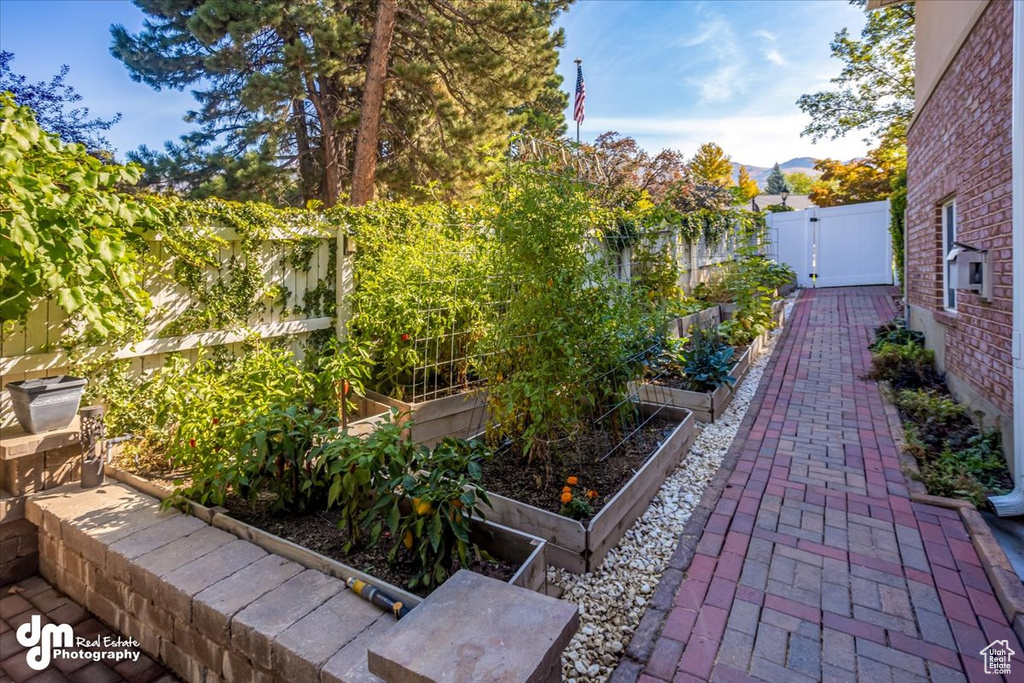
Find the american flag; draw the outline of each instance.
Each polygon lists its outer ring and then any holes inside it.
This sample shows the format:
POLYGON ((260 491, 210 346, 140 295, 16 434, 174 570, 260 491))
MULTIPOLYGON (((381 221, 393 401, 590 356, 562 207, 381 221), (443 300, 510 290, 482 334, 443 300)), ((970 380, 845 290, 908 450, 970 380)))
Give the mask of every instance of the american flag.
POLYGON ((577 77, 575 95, 574 114, 573 118, 578 123, 582 123, 585 117, 585 100, 586 96, 585 87, 581 64, 577 63, 577 77))

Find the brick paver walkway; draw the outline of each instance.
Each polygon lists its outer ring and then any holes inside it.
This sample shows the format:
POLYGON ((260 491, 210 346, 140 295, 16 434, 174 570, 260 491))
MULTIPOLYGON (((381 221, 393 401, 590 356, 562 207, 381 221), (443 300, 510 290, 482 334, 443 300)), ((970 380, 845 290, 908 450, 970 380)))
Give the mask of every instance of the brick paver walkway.
POLYGON ((78 659, 54 659, 52 664, 43 671, 38 672, 27 666, 26 649, 16 639, 16 628, 29 621, 33 615, 40 615, 42 624, 55 623, 72 625, 75 637, 94 641, 105 637, 118 638, 113 632, 82 607, 37 576, 0 589, 0 683, 29 681, 33 683, 59 683, 67 681, 74 683, 176 683, 177 679, 150 658, 141 652, 137 661, 123 661, 112 665, 103 662, 78 659))
POLYGON ((1007 622, 959 516, 953 511, 911 502, 877 384, 859 379, 871 364, 867 347, 875 326, 892 317, 891 288, 863 287, 803 292, 755 401, 733 448, 741 451, 732 477, 702 533, 695 554, 641 677, 640 681, 818 681, 997 681, 1002 677, 984 674, 981 649, 994 640, 1006 639, 1016 653, 1013 680, 1024 681, 1024 651, 1007 622))

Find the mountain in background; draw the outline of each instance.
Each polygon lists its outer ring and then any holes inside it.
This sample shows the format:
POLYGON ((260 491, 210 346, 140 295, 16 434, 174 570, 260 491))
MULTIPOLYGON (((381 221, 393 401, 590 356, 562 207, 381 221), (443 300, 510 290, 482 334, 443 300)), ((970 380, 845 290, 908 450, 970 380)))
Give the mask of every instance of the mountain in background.
MULTIPOLYGON (((822 173, 814 169, 815 158, 811 157, 797 157, 779 164, 782 171, 786 173, 802 172, 813 178, 819 177, 822 173)), ((732 162, 734 182, 738 177, 740 166, 746 166, 749 174, 758 184, 762 189, 766 183, 768 176, 773 167, 762 167, 732 162)))

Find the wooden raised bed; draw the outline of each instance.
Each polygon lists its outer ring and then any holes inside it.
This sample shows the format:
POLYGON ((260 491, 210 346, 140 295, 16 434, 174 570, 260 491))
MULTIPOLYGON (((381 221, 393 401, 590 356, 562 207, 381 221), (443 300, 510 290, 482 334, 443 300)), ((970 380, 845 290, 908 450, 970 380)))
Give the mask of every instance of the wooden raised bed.
POLYGON ((366 396, 359 405, 369 413, 350 424, 350 433, 361 434, 371 430, 385 418, 392 407, 404 414, 403 421, 413 420, 409 435, 414 441, 431 446, 435 445, 447 436, 469 438, 479 432, 486 423, 489 415, 483 389, 476 390, 418 403, 410 403, 392 398, 371 390, 366 391, 366 396))
MULTIPOLYGON (((228 532, 269 552, 286 558, 307 568, 317 570, 340 579, 354 577, 379 588, 411 607, 418 605, 423 598, 336 560, 231 517, 221 508, 210 508, 188 500, 188 512, 210 525, 228 532)), ((517 564, 520 568, 507 583, 542 593, 546 591, 546 544, 544 540, 488 520, 475 520, 470 535, 471 541, 495 558, 517 564)), ((111 478, 161 500, 167 498, 171 492, 143 478, 107 464, 104 473, 111 478)))
POLYGON ((690 410, 698 422, 713 423, 722 415, 732 400, 736 387, 749 368, 750 362, 750 348, 743 351, 730 373, 737 381, 732 385, 724 385, 711 392, 701 392, 676 388, 659 384, 646 383, 630 385, 632 389, 643 402, 690 410))
POLYGON ((706 327, 720 324, 722 317, 720 306, 716 304, 699 312, 685 316, 676 318, 669 326, 669 335, 680 338, 688 336, 693 326, 706 327))
POLYGON ((772 316, 776 326, 781 328, 785 323, 785 306, 786 302, 785 299, 774 300, 772 306, 772 316))
POLYGON ((576 573, 582 573, 596 569, 633 523, 645 510, 666 478, 680 463, 692 443, 694 418, 689 410, 641 403, 641 408, 648 416, 658 411, 662 416, 679 420, 679 424, 640 469, 587 524, 498 494, 488 493, 493 508, 485 513, 489 520, 518 530, 546 541, 546 554, 548 563, 576 573))

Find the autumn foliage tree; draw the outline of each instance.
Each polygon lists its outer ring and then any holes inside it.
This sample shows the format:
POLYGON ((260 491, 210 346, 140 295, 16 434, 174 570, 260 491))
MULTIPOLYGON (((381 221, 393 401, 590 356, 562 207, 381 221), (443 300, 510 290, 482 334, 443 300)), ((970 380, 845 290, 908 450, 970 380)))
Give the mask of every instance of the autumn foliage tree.
MULTIPOLYGON (((147 167, 144 183, 200 196, 215 193, 225 197, 297 204, 316 199, 332 206, 351 191, 355 171, 367 169, 366 158, 376 161, 372 189, 389 195, 416 196, 416 188, 437 181, 451 195, 472 187, 487 173, 488 149, 505 144, 510 133, 532 125, 556 130, 566 101, 555 69, 564 35, 552 23, 572 0, 361 0, 357 2, 277 0, 134 0, 147 16, 142 30, 136 33, 114 25, 111 52, 127 66, 130 76, 155 88, 192 89, 200 106, 185 116, 199 127, 161 152, 143 148, 132 157, 147 167), (393 26, 380 25, 378 8, 393 9, 393 26), (376 27, 389 29, 376 44, 373 39, 376 27), (356 153, 361 125, 364 130, 362 156, 356 153)), ((368 193, 365 183, 359 187, 363 199, 368 193)))
POLYGON ((732 186, 732 171, 731 157, 725 154, 724 149, 712 142, 701 144, 687 166, 690 174, 696 183, 718 185, 722 187, 732 186))
POLYGON ((645 193, 655 202, 662 200, 671 184, 683 178, 686 172, 685 159, 680 152, 668 148, 652 155, 641 147, 634 138, 610 131, 597 137, 593 145, 583 145, 583 153, 594 155, 599 161, 602 176, 599 180, 602 204, 609 207, 626 205, 645 193))
POLYGON ((736 193, 738 203, 745 203, 755 198, 760 192, 757 182, 751 177, 746 166, 740 166, 738 173, 736 193))
POLYGON ((832 159, 818 160, 814 167, 822 173, 812 187, 809 197, 814 204, 820 207, 825 207, 882 200, 889 197, 893 189, 893 182, 906 168, 905 147, 899 146, 891 148, 883 146, 869 152, 867 157, 853 160, 845 163, 832 159))

